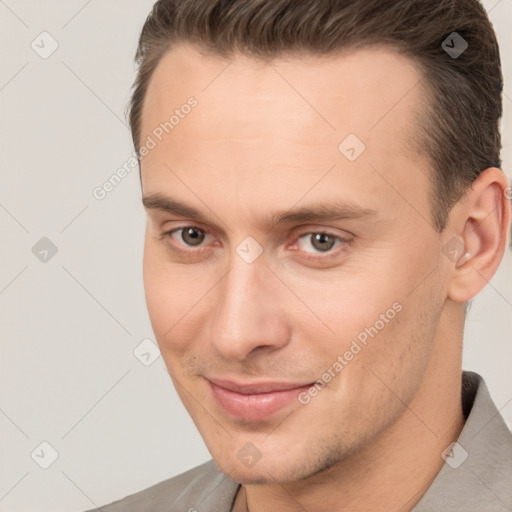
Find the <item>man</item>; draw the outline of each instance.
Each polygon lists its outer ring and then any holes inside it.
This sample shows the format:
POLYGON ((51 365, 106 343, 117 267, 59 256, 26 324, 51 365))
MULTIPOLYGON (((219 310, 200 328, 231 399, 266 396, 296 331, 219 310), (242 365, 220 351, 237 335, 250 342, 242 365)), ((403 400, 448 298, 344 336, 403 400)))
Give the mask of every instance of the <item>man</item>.
POLYGON ((495 36, 483 7, 475 0, 159 0, 142 30, 137 57, 140 66, 131 106, 131 128, 140 160, 143 201, 147 214, 144 265, 146 300, 156 340, 176 388, 214 460, 101 509, 106 512, 123 511, 312 511, 499 511, 512 509, 512 437, 479 375, 460 370, 466 305, 493 276, 506 249, 511 216, 509 183, 500 168, 501 69, 495 36))

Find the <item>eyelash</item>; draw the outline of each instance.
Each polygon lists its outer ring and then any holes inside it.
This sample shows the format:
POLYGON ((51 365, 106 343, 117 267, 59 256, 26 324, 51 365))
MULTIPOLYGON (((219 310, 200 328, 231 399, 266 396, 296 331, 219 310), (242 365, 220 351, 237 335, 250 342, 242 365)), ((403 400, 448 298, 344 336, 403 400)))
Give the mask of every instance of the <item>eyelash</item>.
MULTIPOLYGON (((317 256, 311 255, 314 253, 305 253, 307 259, 326 259, 338 253, 335 249, 341 245, 348 244, 349 240, 328 231, 322 230, 317 231, 307 231, 302 233, 297 236, 297 241, 307 235, 323 234, 331 237, 340 242, 337 247, 335 244, 332 248, 325 252, 317 252, 317 256)), ((169 230, 165 232, 160 236, 160 240, 168 238, 172 238, 172 234, 191 228, 198 231, 209 235, 208 231, 193 225, 187 225, 169 230)), ((174 246, 168 246, 174 252, 186 255, 202 252, 203 247, 200 246, 198 250, 184 250, 174 246)))

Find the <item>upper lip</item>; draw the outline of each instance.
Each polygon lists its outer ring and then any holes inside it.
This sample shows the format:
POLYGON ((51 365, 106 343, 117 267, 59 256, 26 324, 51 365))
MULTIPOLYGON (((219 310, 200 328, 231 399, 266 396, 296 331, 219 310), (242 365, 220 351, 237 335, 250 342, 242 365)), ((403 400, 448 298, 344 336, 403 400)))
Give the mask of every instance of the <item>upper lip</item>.
POLYGON ((266 393, 280 391, 289 390, 306 386, 311 385, 311 383, 292 383, 288 382, 266 381, 250 383, 240 383, 230 380, 207 378, 207 380, 216 385, 225 389, 242 394, 251 394, 266 393))

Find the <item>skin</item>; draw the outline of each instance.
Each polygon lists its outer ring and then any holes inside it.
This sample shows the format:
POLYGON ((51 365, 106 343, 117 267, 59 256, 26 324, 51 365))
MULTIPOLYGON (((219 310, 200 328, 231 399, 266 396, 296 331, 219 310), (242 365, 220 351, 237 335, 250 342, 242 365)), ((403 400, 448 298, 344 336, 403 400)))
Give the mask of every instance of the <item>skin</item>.
POLYGON ((461 354, 465 302, 475 296, 494 275, 505 249, 511 208, 503 192, 509 184, 500 169, 487 168, 451 212, 446 229, 441 234, 432 227, 428 160, 408 149, 405 139, 413 128, 413 119, 424 91, 413 62, 382 46, 322 58, 298 56, 266 63, 238 54, 229 59, 208 55, 191 46, 177 45, 163 57, 152 77, 143 110, 141 141, 193 95, 199 103, 141 162, 143 197, 169 196, 202 212, 206 222, 148 206, 144 254, 144 282, 151 323, 163 357, 178 393, 220 470, 243 486, 236 499, 234 511, 412 510, 442 466, 441 452, 459 436, 464 421, 461 408, 461 354), (397 301, 402 309, 306 406, 295 401, 264 421, 246 421, 227 416, 214 400, 206 378, 222 378, 245 382, 272 380, 309 384, 319 379, 350 346, 357 335, 376 322, 397 301), (348 202, 375 214, 339 220, 298 221, 273 227, 267 224, 272 212, 333 202, 348 202), (366 150, 352 163, 339 152, 338 145, 351 132, 365 142, 366 150), (250 235, 264 252, 249 264, 235 250, 250 235), (251 442, 262 456, 251 468, 243 464, 236 453, 251 442), (441 250, 455 236, 465 245, 467 251, 452 262, 441 250), (165 232, 194 225, 204 240, 196 246, 184 229, 162 237, 165 232), (313 234, 327 232, 334 236, 326 248, 315 244, 313 234))

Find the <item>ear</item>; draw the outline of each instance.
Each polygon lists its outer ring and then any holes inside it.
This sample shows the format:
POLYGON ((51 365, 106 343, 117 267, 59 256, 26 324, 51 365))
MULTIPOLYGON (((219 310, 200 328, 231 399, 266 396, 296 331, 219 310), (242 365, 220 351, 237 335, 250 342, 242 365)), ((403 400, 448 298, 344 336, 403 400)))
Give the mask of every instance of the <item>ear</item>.
POLYGON ((480 174, 468 190, 466 194, 452 210, 447 231, 447 239, 443 251, 447 256, 451 253, 452 268, 451 275, 448 285, 448 297, 455 302, 467 302, 480 292, 493 277, 501 261, 508 244, 511 218, 510 184, 504 173, 499 168, 488 168, 480 174))

